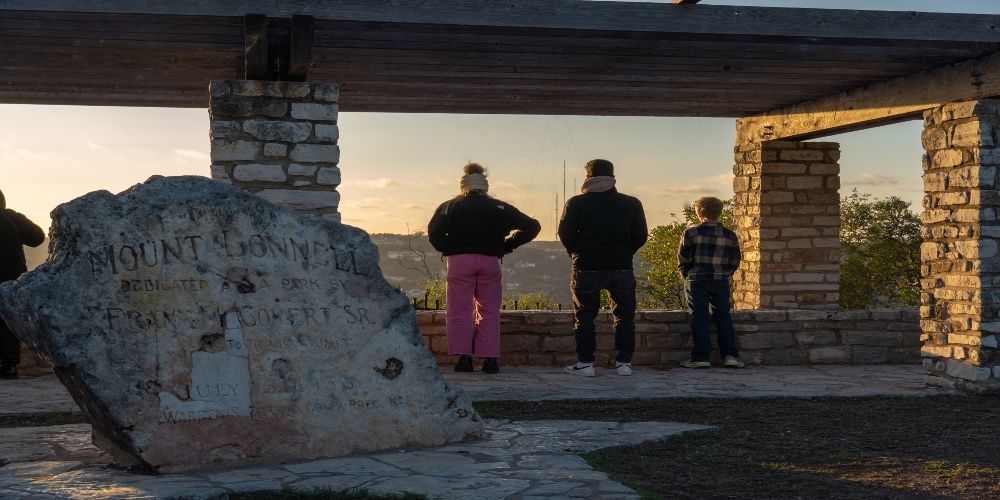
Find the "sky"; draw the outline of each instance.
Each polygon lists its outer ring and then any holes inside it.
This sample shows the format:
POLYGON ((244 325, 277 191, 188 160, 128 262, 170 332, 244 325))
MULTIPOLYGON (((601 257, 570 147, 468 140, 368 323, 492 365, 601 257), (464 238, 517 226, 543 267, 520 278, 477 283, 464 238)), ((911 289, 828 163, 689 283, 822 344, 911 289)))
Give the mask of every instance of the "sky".
MULTIPOLYGON (((477 161, 489 169, 492 195, 509 202, 543 223, 539 239, 553 239, 563 193, 563 167, 566 163, 566 192, 572 197, 583 178, 583 165, 592 158, 607 158, 615 163, 619 190, 642 199, 650 226, 667 223, 689 203, 702 195, 731 196, 732 158, 735 124, 732 119, 358 113, 340 113, 342 221, 373 233, 424 230, 436 205, 457 193, 463 163, 477 161)), ((49 212, 57 205, 95 190, 121 191, 154 175, 209 175, 208 112, 202 109, 0 105, 0 185, 10 206, 47 227, 49 212)), ((921 122, 914 121, 822 139, 841 142, 842 194, 854 189, 881 196, 896 195, 908 200, 919 211, 921 197, 921 122)), ((954 0, 950 2, 923 0, 787 0, 703 0, 702 4, 897 10, 1000 14, 1000 0, 954 0)))

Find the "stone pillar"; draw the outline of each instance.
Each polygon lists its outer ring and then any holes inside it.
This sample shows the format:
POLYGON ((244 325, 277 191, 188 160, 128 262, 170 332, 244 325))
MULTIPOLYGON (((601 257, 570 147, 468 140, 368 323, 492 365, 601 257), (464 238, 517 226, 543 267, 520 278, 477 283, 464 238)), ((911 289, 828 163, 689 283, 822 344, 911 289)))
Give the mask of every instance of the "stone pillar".
POLYGON ((336 188, 341 182, 338 141, 339 133, 337 122, 339 89, 335 83, 255 81, 212 81, 210 88, 210 102, 212 178, 238 186, 277 204, 336 221, 341 219, 337 210, 340 198, 336 188))
POLYGON ((926 153, 923 164, 924 202, 921 255, 921 323, 924 363, 929 372, 928 383, 978 392, 1000 392, 1000 356, 997 351, 1000 328, 1000 258, 998 254, 1000 193, 999 187, 1000 145, 996 140, 1000 129, 1000 100, 984 100, 951 104, 924 113, 923 143, 926 153))
POLYGON ((837 309, 839 297, 840 227, 839 170, 839 144, 828 142, 767 141, 737 146, 735 150, 734 209, 736 230, 741 242, 743 263, 734 276, 734 301, 737 309, 837 309))

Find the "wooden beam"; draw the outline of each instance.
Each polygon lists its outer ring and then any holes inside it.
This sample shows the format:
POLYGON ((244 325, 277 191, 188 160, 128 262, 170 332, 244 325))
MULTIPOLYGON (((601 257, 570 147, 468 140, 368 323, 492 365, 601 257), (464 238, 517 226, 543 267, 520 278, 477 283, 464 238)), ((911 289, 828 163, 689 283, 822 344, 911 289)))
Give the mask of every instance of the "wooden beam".
POLYGON ((744 144, 758 141, 787 139, 804 140, 917 118, 925 111, 950 102, 981 99, 1000 96, 1000 53, 932 70, 879 83, 737 120, 737 144, 744 144))
POLYGON ((289 32, 289 46, 288 81, 306 81, 313 63, 314 45, 314 19, 310 16, 303 16, 298 15, 293 16, 289 32))
POLYGON ((515 2, 498 2, 494 0, 340 0, 333 2, 314 0, 171 0, 0 0, 0 10, 220 16, 237 16, 260 13, 273 17, 289 18, 294 15, 310 15, 317 19, 370 22, 415 23, 438 25, 455 25, 624 31, 738 35, 783 36, 895 40, 945 40, 991 42, 1000 41, 1000 15, 986 15, 934 13, 701 5, 695 9, 663 8, 663 3, 566 0, 519 0, 515 2))
POLYGON ((265 15, 257 14, 249 14, 244 17, 245 21, 245 47, 244 51, 245 67, 245 80, 270 80, 270 68, 268 54, 267 27, 267 19, 265 15))

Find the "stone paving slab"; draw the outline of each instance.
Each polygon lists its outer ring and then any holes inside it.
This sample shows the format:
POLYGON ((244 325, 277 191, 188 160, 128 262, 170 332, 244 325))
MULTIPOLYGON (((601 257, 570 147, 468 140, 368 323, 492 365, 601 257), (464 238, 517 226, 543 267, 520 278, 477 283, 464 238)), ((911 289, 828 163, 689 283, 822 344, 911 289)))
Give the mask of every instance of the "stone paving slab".
POLYGON ((105 453, 91 444, 91 426, 87 424, 76 424, 39 427, 0 428, 0 463, 43 461, 85 461, 106 459, 105 453))
MULTIPOLYGON (((816 366, 755 366, 740 370, 717 368, 706 370, 636 368, 632 377, 619 377, 611 369, 599 369, 596 377, 589 378, 565 374, 560 368, 529 366, 503 366, 500 375, 487 375, 480 372, 456 373, 443 366, 443 372, 448 381, 464 389, 474 401, 504 400, 613 399, 687 397, 759 397, 776 396, 799 397, 920 396, 957 393, 952 390, 927 386, 924 381, 926 373, 921 365, 863 365, 859 366, 820 365, 816 366)), ((0 415, 80 411, 53 374, 10 381, 0 380, 0 415)))
POLYGON ((635 444, 688 432, 715 429, 709 426, 664 422, 524 421, 486 420, 489 439, 434 448, 222 471, 154 476, 133 474, 108 466, 108 457, 89 443, 89 425, 7 429, 0 439, 5 445, 0 454, 12 462, 0 468, 0 498, 7 500, 64 498, 81 499, 156 499, 176 497, 199 498, 241 491, 323 487, 339 490, 358 488, 378 493, 414 492, 441 499, 516 499, 547 498, 638 499, 637 493, 590 467, 580 454, 606 447, 635 444), (6 443, 17 443, 17 453, 9 453, 6 443), (51 443, 59 442, 62 450, 53 450, 51 443))
POLYGON ((0 380, 0 415, 10 415, 63 412, 80 412, 78 405, 72 400, 64 387, 52 373, 33 377, 24 377, 14 380, 0 380))
POLYGON ((637 367, 631 377, 618 376, 613 369, 598 369, 596 377, 585 377, 564 373, 561 368, 531 366, 503 367, 499 375, 487 375, 480 372, 466 373, 444 372, 449 381, 465 390, 474 401, 495 400, 511 400, 532 401, 572 399, 611 399, 699 397, 829 397, 894 396, 919 396, 957 394, 954 390, 926 386, 926 373, 921 365, 815 365, 811 366, 753 366, 738 370, 719 367, 699 370, 679 368, 666 371, 637 367))

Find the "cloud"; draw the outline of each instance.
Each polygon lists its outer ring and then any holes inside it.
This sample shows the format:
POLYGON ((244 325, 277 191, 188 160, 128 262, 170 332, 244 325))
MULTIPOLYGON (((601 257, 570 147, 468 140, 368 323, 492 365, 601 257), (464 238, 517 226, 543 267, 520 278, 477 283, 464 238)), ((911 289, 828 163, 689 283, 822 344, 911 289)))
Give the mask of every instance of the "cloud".
POLYGON ((502 189, 519 190, 524 189, 522 185, 518 183, 506 181, 499 181, 497 182, 491 182, 491 188, 502 189))
POLYGON ((682 186, 641 186, 635 189, 641 193, 645 193, 655 196, 684 196, 707 195, 726 193, 730 193, 732 188, 733 178, 733 174, 729 172, 724 172, 717 174, 703 177, 690 184, 682 186))
POLYGON ((39 160, 46 158, 47 154, 26 149, 20 148, 15 148, 12 144, 5 142, 0 142, 0 158, 8 160, 16 160, 20 159, 39 160))
POLYGON ((379 198, 366 198, 358 200, 352 200, 342 203, 342 206, 352 209, 371 210, 384 210, 388 208, 393 207, 395 203, 393 199, 379 198))
POLYGON ((36 160, 42 159, 46 157, 47 155, 43 153, 40 153, 29 150, 23 149, 19 149, 15 151, 19 156, 24 158, 36 160))
POLYGON ((707 177, 703 178, 707 183, 712 184, 723 186, 728 188, 732 187, 734 176, 731 172, 725 172, 720 174, 707 177))
POLYGON ((174 160, 178 163, 186 164, 187 163, 210 163, 210 156, 207 154, 199 151, 180 149, 173 150, 174 160))
POLYGON ((355 187, 373 189, 403 189, 426 188, 436 188, 457 185, 457 181, 450 181, 443 179, 438 179, 431 181, 409 181, 387 178, 381 178, 377 179, 363 179, 344 182, 340 186, 348 188, 355 187))
POLYGON ((400 188, 403 187, 403 183, 394 179, 386 178, 382 178, 375 180, 360 180, 352 182, 351 184, 358 187, 364 187, 378 189, 400 188))
POLYGON ((845 182, 846 185, 861 186, 897 186, 906 182, 908 180, 903 178, 894 176, 889 176, 878 174, 865 173, 856 179, 845 182))
POLYGON ((87 141, 86 144, 90 149, 98 150, 100 151, 107 150, 108 148, 100 144, 96 143, 92 141, 87 141))
POLYGON ((720 192, 720 188, 714 187, 707 187, 699 185, 688 185, 690 186, 666 187, 638 187, 637 191, 655 196, 687 196, 703 194, 711 194, 720 192))

